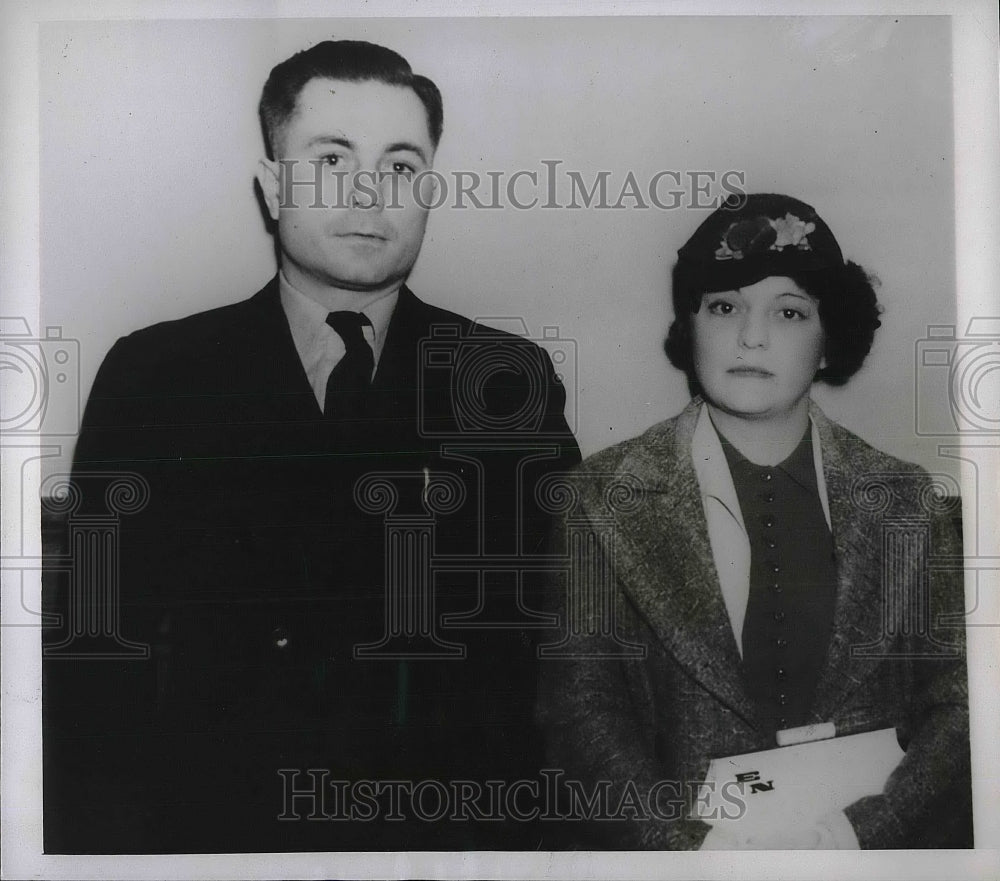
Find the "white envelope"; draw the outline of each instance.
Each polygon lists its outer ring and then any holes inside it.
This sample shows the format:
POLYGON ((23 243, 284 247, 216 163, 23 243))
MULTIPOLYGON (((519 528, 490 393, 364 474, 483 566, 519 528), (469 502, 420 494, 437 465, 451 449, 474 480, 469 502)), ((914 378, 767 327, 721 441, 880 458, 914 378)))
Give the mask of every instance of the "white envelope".
POLYGON ((904 755, 898 743, 894 728, 804 743, 758 752, 715 759, 711 762, 695 808, 695 815, 711 824, 739 821, 741 834, 747 835, 810 825, 830 812, 841 810, 862 797, 880 793, 890 775, 904 755))

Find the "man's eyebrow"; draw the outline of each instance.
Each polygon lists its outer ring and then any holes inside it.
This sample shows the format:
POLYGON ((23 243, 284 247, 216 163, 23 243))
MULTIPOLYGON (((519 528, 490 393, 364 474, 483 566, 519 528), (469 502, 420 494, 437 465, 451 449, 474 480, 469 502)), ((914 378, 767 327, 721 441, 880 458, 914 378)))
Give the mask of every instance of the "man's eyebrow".
POLYGON ((388 145, 385 152, 389 153, 405 151, 412 152, 418 155, 425 164, 429 164, 429 160, 424 151, 420 146, 414 143, 405 141, 401 141, 392 143, 388 145))
POLYGON ((349 149, 354 149, 355 144, 347 138, 341 135, 325 134, 315 136, 309 139, 306 144, 306 148, 310 148, 319 145, 333 145, 342 146, 349 149))

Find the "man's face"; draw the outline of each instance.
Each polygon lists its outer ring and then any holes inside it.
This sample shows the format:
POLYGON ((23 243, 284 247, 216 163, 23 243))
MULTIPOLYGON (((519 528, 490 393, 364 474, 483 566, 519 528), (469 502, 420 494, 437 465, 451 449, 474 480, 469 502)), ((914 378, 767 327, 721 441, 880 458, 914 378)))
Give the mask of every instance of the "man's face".
POLYGON ((277 140, 278 163, 263 159, 258 176, 271 216, 278 224, 283 270, 293 284, 303 289, 332 287, 365 293, 397 286, 408 275, 419 253, 426 224, 430 194, 415 198, 413 176, 431 167, 434 152, 423 104, 413 90, 372 81, 354 82, 317 78, 308 82, 299 94, 296 109, 277 140))

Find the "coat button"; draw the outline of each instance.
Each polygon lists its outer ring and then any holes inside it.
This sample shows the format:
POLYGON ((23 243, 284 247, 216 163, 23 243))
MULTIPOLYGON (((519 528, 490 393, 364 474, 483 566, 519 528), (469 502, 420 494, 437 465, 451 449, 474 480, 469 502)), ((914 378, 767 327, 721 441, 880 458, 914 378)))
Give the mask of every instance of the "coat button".
POLYGON ((765 515, 760 518, 762 523, 765 528, 771 528, 774 526, 775 520, 773 516, 769 515, 765 515))
POLYGON ((780 610, 775 611, 773 617, 776 622, 783 622, 785 618, 785 611, 778 609, 780 610))
POLYGON ((772 480, 773 476, 770 471, 766 471, 761 475, 762 479, 766 482, 770 482, 772 480))
POLYGON ((271 636, 272 645, 280 650, 285 649, 288 645, 289 639, 287 630, 283 627, 279 626, 272 631, 271 636))

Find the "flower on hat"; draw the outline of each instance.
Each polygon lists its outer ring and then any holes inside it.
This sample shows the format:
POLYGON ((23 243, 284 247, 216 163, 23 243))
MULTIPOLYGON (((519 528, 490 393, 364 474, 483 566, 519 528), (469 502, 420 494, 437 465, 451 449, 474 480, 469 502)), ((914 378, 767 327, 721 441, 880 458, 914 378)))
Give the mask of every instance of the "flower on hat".
POLYGON ((792 246, 799 250, 812 250, 807 236, 815 230, 815 222, 805 222, 789 212, 783 218, 773 219, 764 215, 734 222, 727 229, 715 254, 715 260, 743 259, 745 255, 759 253, 766 250, 782 251, 786 247, 792 246))
POLYGON ((815 223, 803 221, 789 212, 784 217, 770 222, 775 229, 777 234, 775 242, 771 246, 771 250, 781 250, 787 246, 794 246, 801 250, 812 250, 806 236, 815 230, 815 223))

